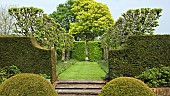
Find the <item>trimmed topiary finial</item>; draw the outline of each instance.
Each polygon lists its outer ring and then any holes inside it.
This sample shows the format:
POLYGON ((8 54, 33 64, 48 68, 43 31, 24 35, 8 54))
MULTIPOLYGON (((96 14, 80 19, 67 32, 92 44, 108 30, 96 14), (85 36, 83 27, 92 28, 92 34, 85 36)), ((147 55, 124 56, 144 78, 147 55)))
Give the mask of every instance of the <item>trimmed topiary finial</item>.
POLYGON ((3 96, 58 96, 58 95, 55 90, 54 88, 49 81, 42 77, 38 75, 34 74, 26 73, 22 73, 24 74, 19 74, 12 77, 8 79, 0 85, 0 96, 2 95, 3 96))
POLYGON ((99 94, 99 96, 154 96, 154 92, 144 83, 140 80, 130 77, 120 77, 115 79, 114 79, 107 83, 102 89, 99 94))

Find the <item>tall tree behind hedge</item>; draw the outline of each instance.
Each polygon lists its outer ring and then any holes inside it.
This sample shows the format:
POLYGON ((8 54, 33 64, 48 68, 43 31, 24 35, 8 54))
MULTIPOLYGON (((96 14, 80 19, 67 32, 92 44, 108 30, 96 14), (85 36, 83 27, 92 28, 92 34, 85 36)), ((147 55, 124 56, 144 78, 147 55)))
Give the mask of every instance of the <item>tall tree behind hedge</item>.
POLYGON ((34 33, 35 33, 37 29, 36 30, 37 26, 37 18, 42 17, 44 11, 41 9, 33 7, 23 7, 19 8, 13 7, 15 8, 10 8, 8 11, 8 13, 16 19, 16 20, 15 24, 14 22, 15 28, 14 32, 17 33, 18 33, 25 36, 30 36, 32 37, 34 33))
POLYGON ((64 37, 65 31, 62 27, 51 18, 45 14, 44 14, 42 9, 31 7, 22 7, 20 8, 10 8, 9 10, 9 14, 13 16, 16 19, 15 26, 16 27, 15 32, 21 34, 25 36, 28 36, 35 37, 40 44, 42 46, 48 48, 59 47, 63 46, 64 41, 64 37))
POLYGON ((57 23, 51 18, 46 14, 43 14, 43 16, 37 19, 37 29, 34 35, 34 36, 38 41, 40 44, 41 45, 50 49, 50 48, 55 47, 59 48, 63 46, 64 44, 63 45, 65 37, 64 36, 65 32, 64 28, 61 27, 60 24, 57 23))
MULTIPOLYGON (((70 51, 71 51, 73 47, 74 37, 71 35, 67 33, 65 35, 65 40, 64 45, 65 43, 64 48, 66 50, 65 53, 66 57, 65 55, 67 61, 68 60, 70 59, 70 51)), ((64 56, 63 55, 63 57, 64 57, 64 56)), ((64 59, 63 58, 63 60, 64 60, 64 59)))
POLYGON ((72 7, 72 6, 74 2, 74 0, 68 0, 67 2, 63 4, 59 4, 56 9, 57 10, 52 13, 53 14, 48 15, 51 17, 63 27, 66 31, 68 34, 68 32, 70 28, 70 23, 75 21, 75 14, 74 16, 72 9, 71 11, 72 7))
POLYGON ((51 17, 57 22, 66 30, 66 34, 63 36, 65 37, 64 44, 62 48, 62 61, 64 61, 66 57, 67 61, 69 58, 70 52, 69 52, 70 50, 73 46, 73 40, 74 42, 73 38, 74 39, 72 35, 71 34, 67 34, 70 28, 70 23, 75 21, 75 16, 72 11, 71 8, 72 10, 72 6, 74 2, 74 0, 68 0, 67 2, 63 4, 59 4, 56 9, 56 12, 55 10, 52 14, 48 15, 51 17))
POLYGON ((8 8, 12 7, 14 5, 6 6, 1 6, 0 4, 0 35, 10 35, 12 33, 12 29, 14 28, 13 24, 14 18, 8 14, 8 8))
POLYGON ((106 44, 105 48, 107 45, 107 48, 112 48, 116 49, 121 47, 129 36, 136 35, 147 35, 145 34, 152 35, 154 33, 155 27, 159 26, 158 21, 161 15, 162 9, 158 8, 150 9, 152 8, 142 8, 140 9, 131 9, 124 13, 122 15, 115 23, 115 25, 103 35, 101 39, 103 43, 102 45, 106 44))
POLYGON ((162 9, 156 8, 153 9, 149 8, 140 8, 142 9, 137 9, 131 10, 133 9, 128 10, 127 12, 122 14, 122 15, 116 22, 113 28, 113 32, 110 32, 110 34, 107 34, 111 37, 116 37, 114 38, 110 38, 111 40, 110 39, 111 43, 113 41, 114 44, 116 44, 116 47, 122 45, 129 36, 136 35, 145 35, 147 34, 152 35, 154 33, 155 27, 159 26, 158 22, 158 18, 159 19, 161 15, 162 9), (118 40, 115 40, 116 39, 118 40))
POLYGON ((73 36, 77 36, 81 39, 79 40, 85 40, 86 42, 86 57, 88 61, 88 44, 87 42, 91 40, 94 40, 95 37, 100 36, 106 31, 108 30, 108 28, 112 26, 114 22, 114 21, 107 6, 101 3, 96 2, 93 0, 75 0, 73 6, 72 10, 73 12, 76 16, 76 22, 70 24, 70 28, 69 33, 75 35, 73 36))

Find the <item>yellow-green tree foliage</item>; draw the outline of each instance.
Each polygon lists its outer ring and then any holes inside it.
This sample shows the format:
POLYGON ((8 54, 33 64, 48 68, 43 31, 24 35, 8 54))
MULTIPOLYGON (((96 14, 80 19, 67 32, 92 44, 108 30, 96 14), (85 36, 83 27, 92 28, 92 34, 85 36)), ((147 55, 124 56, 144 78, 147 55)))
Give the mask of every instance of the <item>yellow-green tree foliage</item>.
POLYGON ((94 40, 95 37, 100 36, 110 27, 113 25, 114 21, 109 10, 107 6, 101 3, 97 2, 96 2, 93 0, 75 0, 73 6, 72 5, 72 10, 76 17, 76 22, 74 22, 70 24, 70 28, 69 32, 72 34, 81 38, 81 40, 94 40))

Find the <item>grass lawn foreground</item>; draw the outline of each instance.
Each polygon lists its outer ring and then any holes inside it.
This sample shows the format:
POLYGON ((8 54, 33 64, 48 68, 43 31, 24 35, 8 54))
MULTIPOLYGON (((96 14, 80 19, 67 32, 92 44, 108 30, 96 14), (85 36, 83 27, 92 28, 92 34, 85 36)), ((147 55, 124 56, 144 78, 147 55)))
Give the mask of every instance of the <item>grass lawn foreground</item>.
POLYGON ((96 62, 87 62, 83 61, 85 62, 78 62, 59 75, 58 78, 60 80, 103 80, 106 74, 99 66, 96 62))

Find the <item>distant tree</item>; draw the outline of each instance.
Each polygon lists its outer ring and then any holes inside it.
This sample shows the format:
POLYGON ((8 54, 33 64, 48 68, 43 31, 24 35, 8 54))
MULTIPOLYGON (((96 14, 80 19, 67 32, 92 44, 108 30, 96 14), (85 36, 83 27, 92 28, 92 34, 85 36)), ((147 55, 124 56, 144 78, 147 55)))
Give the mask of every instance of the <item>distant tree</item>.
POLYGON ((73 12, 76 16, 76 22, 74 22, 70 24, 70 28, 69 33, 74 35, 75 36, 79 37, 80 40, 85 40, 86 42, 86 60, 88 60, 88 44, 87 42, 91 40, 94 40, 95 37, 101 36, 104 32, 108 30, 108 28, 112 26, 114 22, 114 21, 107 6, 101 3, 96 2, 93 0, 75 0, 73 6, 72 10, 73 12))
POLYGON ((48 15, 51 17, 63 27, 66 31, 68 34, 68 32, 70 28, 70 23, 74 22, 75 20, 75 14, 74 16, 72 9, 71 11, 72 7, 72 6, 74 2, 74 0, 68 0, 67 2, 63 4, 59 4, 56 9, 57 10, 52 13, 53 14, 48 15))
POLYGON ((41 45, 45 47, 50 49, 50 48, 54 47, 56 50, 56 47, 59 48, 63 46, 64 40, 64 36, 65 32, 64 28, 61 27, 60 24, 57 23, 51 18, 46 14, 43 14, 43 16, 38 18, 37 21, 37 29, 33 36, 37 39, 40 44, 41 45))
POLYGON ((8 14, 8 8, 12 7, 14 5, 9 5, 11 6, 0 6, 0 35, 10 35, 12 33, 12 29, 14 28, 13 24, 14 20, 14 18, 8 14))
POLYGON ((71 35, 67 33, 65 35, 65 42, 66 56, 66 60, 69 60, 70 58, 70 52, 72 49, 73 48, 74 36, 71 35))
POLYGON ((72 11, 71 8, 72 10, 72 6, 74 2, 74 0, 68 0, 67 2, 63 4, 59 4, 56 9, 57 10, 52 13, 53 14, 48 15, 55 20, 57 22, 66 30, 66 34, 64 36, 65 38, 64 43, 62 49, 62 61, 65 61, 66 58, 68 60, 69 59, 70 51, 70 50, 72 47, 74 39, 72 35, 71 34, 67 34, 70 28, 70 23, 74 22, 75 20, 75 16, 72 11))
POLYGON ((120 48, 120 46, 122 46, 128 37, 134 35, 152 35, 155 29, 154 28, 158 26, 159 26, 158 21, 158 20, 161 15, 162 9, 156 8, 153 9, 149 8, 140 8, 142 9, 137 9, 131 10, 133 9, 128 10, 125 14, 124 12, 120 18, 115 22, 114 26, 103 35, 101 39, 107 46, 109 48, 120 48))
MULTIPOLYGON (((122 45, 129 36, 134 35, 144 35, 148 34, 152 35, 155 29, 154 28, 158 26, 159 26, 158 21, 158 20, 161 15, 162 9, 154 8, 155 9, 147 8, 140 8, 142 9, 129 10, 125 13, 122 14, 122 18, 121 16, 116 22, 114 26, 114 30, 116 33, 116 35, 120 37, 119 41, 118 43, 117 41, 118 45, 122 45)), ((115 36, 114 33, 113 35, 115 36)))
POLYGON ((13 16, 16 20, 15 24, 15 28, 14 32, 21 34, 25 36, 35 37, 36 39, 39 43, 42 46, 50 49, 51 48, 60 47, 64 45, 64 38, 65 30, 59 25, 61 24, 56 23, 53 19, 48 16, 49 15, 44 14, 42 9, 31 7, 23 7, 19 8, 10 8, 9 10, 9 14, 13 16))
POLYGON ((31 38, 36 31, 37 25, 36 26, 37 22, 37 18, 42 17, 43 13, 43 10, 38 8, 32 7, 23 7, 19 8, 13 7, 15 8, 10 8, 8 11, 8 13, 16 19, 16 22, 14 23, 15 27, 14 32, 18 34, 20 34, 26 36, 31 36, 31 38))
POLYGON ((62 56, 61 60, 63 61, 71 59, 70 58, 70 52, 73 47, 74 37, 71 35, 67 33, 65 33, 64 36, 65 37, 64 40, 64 44, 62 48, 62 56))

